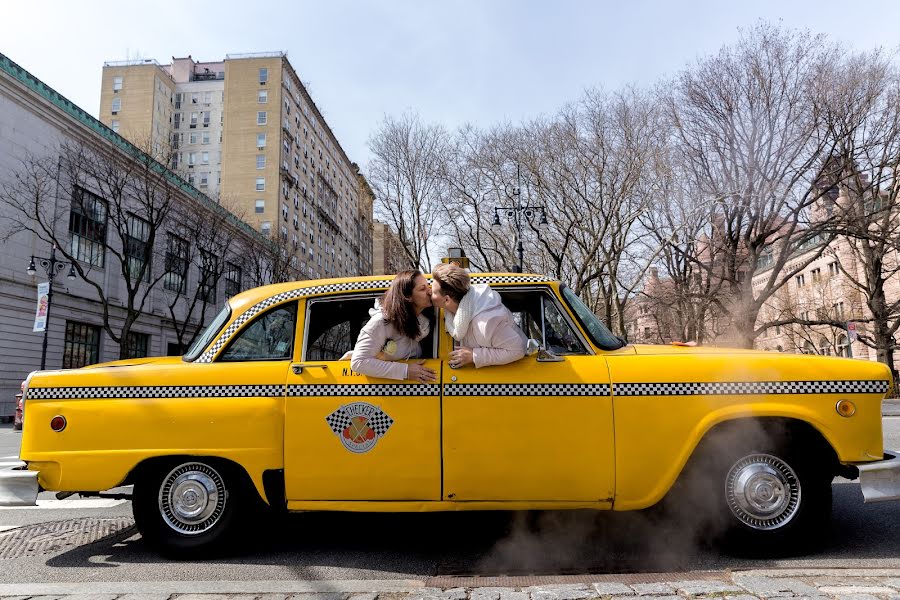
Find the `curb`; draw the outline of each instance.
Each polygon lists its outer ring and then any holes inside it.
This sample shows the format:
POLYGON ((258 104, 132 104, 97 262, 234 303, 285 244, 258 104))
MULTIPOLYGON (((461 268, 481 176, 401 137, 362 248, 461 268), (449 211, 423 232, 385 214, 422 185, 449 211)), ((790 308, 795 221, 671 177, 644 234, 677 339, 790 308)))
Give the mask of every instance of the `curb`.
MULTIPOLYGON (((669 594, 675 594, 675 589, 684 588, 689 597, 720 597, 722 593, 738 594, 745 589, 744 598, 772 596, 773 586, 787 589, 802 584, 797 580, 805 578, 828 578, 819 584, 821 596, 832 595, 840 597, 864 588, 879 594, 895 597, 900 586, 900 568, 852 568, 844 569, 809 568, 787 569, 752 569, 736 571, 711 571, 644 574, 658 583, 637 583, 643 574, 596 575, 579 576, 581 583, 533 585, 514 577, 489 582, 495 587, 483 587, 486 581, 473 582, 463 578, 446 591, 431 585, 428 579, 295 581, 291 580, 231 581, 154 581, 0 584, 0 596, 16 596, 121 595, 148 596, 148 585, 154 598, 166 598, 174 595, 295 594, 322 594, 321 599, 333 599, 341 595, 368 594, 375 600, 375 594, 408 594, 412 599, 461 600, 466 597, 465 588, 473 588, 472 599, 489 591, 522 589, 521 595, 526 599, 537 591, 562 600, 597 596, 572 594, 576 588, 588 588, 593 582, 595 591, 624 588, 630 583, 637 589, 648 588, 647 596, 630 590, 631 600, 650 597, 661 592, 648 590, 657 587, 669 589, 669 594), (763 586, 769 593, 757 593, 752 583, 763 586), (876 578, 885 578, 888 582, 879 582, 876 578)), ((777 596, 793 595, 778 592, 777 596)))

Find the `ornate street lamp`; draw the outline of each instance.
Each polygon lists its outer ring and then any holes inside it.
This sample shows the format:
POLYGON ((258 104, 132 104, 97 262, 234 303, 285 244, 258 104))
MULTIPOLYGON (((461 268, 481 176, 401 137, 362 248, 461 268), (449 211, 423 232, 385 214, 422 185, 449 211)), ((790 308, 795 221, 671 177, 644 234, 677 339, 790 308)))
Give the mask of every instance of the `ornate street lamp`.
POLYGON ((32 255, 26 273, 30 276, 36 275, 36 269, 35 260, 43 268, 48 277, 48 287, 46 321, 44 327, 44 333, 42 346, 41 363, 40 369, 45 370, 46 355, 48 339, 49 321, 50 311, 52 303, 53 287, 53 282, 56 276, 68 265, 70 269, 66 277, 70 280, 76 280, 76 273, 73 264, 65 260, 57 260, 55 253, 56 246, 52 245, 50 256, 46 258, 32 255))
POLYGON ((523 256, 522 225, 526 220, 530 225, 539 214, 538 227, 543 227, 548 225, 546 210, 544 206, 521 205, 521 179, 520 168, 517 163, 517 186, 508 194, 514 197, 514 206, 495 206, 492 227, 501 227, 501 214, 514 225, 516 233, 515 243, 518 262, 514 271, 521 273, 523 269, 523 256))

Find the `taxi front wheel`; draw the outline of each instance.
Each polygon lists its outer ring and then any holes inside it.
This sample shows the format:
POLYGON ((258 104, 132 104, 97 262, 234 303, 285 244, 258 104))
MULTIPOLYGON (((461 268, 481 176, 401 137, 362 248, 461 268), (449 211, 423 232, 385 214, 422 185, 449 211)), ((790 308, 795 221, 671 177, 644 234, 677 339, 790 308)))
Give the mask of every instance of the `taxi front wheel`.
POLYGON ((823 539, 828 530, 832 501, 831 483, 833 476, 824 454, 809 452, 812 444, 800 445, 772 439, 754 443, 707 443, 688 471, 683 491, 688 495, 688 503, 680 506, 688 509, 704 537, 717 539, 731 554, 749 556, 767 556, 790 555, 811 550, 823 539))
POLYGON ((136 525, 143 538, 148 544, 162 553, 177 558, 191 558, 228 547, 235 534, 235 516, 245 502, 246 494, 243 490, 243 482, 236 468, 221 461, 184 459, 147 465, 134 485, 133 508, 136 525))

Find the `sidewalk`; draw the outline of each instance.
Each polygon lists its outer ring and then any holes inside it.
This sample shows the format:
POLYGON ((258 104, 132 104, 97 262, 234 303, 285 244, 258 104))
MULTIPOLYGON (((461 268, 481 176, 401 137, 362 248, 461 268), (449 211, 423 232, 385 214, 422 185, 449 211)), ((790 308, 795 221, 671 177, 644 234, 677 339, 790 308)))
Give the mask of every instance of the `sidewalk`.
POLYGON ((900 564, 897 569, 809 569, 761 570, 678 573, 567 576, 551 577, 498 577, 419 580, 374 580, 294 581, 100 582, 92 583, 0 584, 0 598, 11 600, 49 600, 57 598, 76 600, 202 600, 349 600, 592 600, 668 600, 709 599, 746 600, 780 598, 793 598, 853 600, 892 600, 900 598, 900 564), (569 580, 573 583, 542 583, 542 580, 552 581, 569 580), (456 584, 451 587, 434 587, 434 583, 456 584))

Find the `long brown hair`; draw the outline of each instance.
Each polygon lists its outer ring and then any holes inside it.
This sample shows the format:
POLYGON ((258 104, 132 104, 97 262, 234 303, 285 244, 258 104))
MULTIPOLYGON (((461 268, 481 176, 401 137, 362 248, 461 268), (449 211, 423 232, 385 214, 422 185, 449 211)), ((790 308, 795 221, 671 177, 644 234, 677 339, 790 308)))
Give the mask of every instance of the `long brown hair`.
POLYGON ((405 270, 396 275, 390 286, 381 299, 382 311, 385 321, 391 324, 403 334, 413 339, 417 338, 420 333, 419 321, 411 298, 415 285, 416 278, 423 274, 418 270, 405 270))

